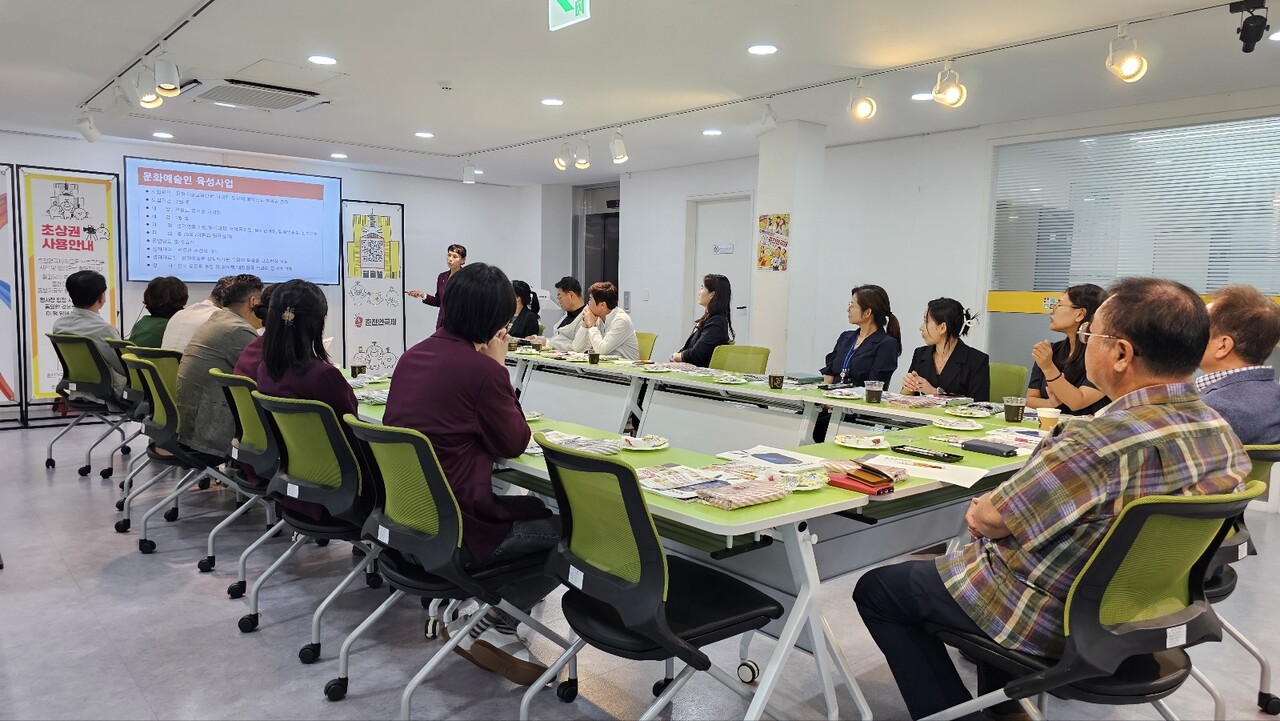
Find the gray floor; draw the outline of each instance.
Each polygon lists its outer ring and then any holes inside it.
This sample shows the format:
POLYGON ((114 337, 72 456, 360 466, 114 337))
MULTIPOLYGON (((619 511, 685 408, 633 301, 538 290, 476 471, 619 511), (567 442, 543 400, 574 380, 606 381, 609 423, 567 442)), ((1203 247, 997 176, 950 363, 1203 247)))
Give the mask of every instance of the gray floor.
MULTIPOLYGON (((7 567, 0 571, 0 719, 179 719, 264 718, 363 719, 397 717, 400 689, 441 643, 422 638, 425 611, 407 598, 355 647, 348 699, 332 704, 321 693, 325 682, 336 675, 336 655, 344 635, 386 597, 359 584, 340 598, 325 621, 323 659, 311 666, 301 665, 296 652, 308 640, 311 609, 352 565, 349 545, 307 546, 263 591, 262 627, 244 635, 235 628, 248 600, 230 600, 224 590, 235 578, 235 555, 265 527, 262 513, 253 511, 221 538, 218 568, 208 575, 195 571, 207 531, 234 506, 231 492, 216 487, 184 497, 181 518, 172 525, 155 516, 156 553, 145 557, 137 551, 138 510, 131 534, 114 533, 116 480, 76 476, 83 449, 97 430, 76 430, 57 447, 58 469, 44 470, 44 448, 54 431, 0 431, 0 455, 8 471, 0 474, 0 551, 7 567)), ((532 712, 535 718, 636 718, 651 700, 650 687, 661 675, 661 664, 630 662, 587 650, 580 661, 580 696, 574 704, 561 704, 549 690, 539 695, 532 712)), ((414 718, 507 718, 516 715, 521 689, 458 658, 449 658, 414 697, 414 718)), ((849 599, 856 576, 825 584, 820 600, 877 718, 905 718, 905 709, 883 660, 864 630, 849 599)), ((1280 570, 1275 554, 1242 562, 1240 589, 1219 608, 1272 656, 1280 660, 1280 626, 1272 581, 1280 570)), ((1267 718, 1254 707, 1259 668, 1239 646, 1229 641, 1195 648, 1193 656, 1228 699, 1230 718, 1267 718)), ((744 703, 705 674, 698 674, 678 697, 667 716, 680 719, 723 719, 742 715, 744 703)), ((775 698, 778 708, 797 718, 821 717, 821 692, 810 658, 796 655, 775 698)), ((1102 708, 1056 701, 1050 713, 1058 718, 1159 718, 1151 707, 1102 708)), ((1189 683, 1168 701, 1181 718, 1211 718, 1213 706, 1203 689, 1189 683)), ((1253 514, 1249 520, 1261 546, 1280 533, 1277 517, 1253 514)), ((274 541, 250 563, 250 582, 286 544, 283 538, 274 541)), ((730 671, 736 664, 736 644, 729 642, 710 649, 712 658, 730 671)), ((554 598, 535 612, 553 628, 566 629, 554 598)), ((547 662, 556 654, 550 642, 537 641, 533 648, 547 662)), ((757 640, 753 656, 761 662, 772 648, 771 640, 757 640)), ((840 690, 842 718, 856 717, 846 691, 840 690)), ((972 666, 960 663, 961 672, 971 677, 972 666)))

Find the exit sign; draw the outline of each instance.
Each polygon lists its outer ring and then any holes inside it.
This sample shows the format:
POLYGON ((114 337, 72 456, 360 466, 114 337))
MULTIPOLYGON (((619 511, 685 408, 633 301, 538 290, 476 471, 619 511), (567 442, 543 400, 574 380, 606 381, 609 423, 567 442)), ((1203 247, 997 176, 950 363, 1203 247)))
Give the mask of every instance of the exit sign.
POLYGON ((555 31, 586 20, 590 19, 590 0, 548 0, 548 7, 549 29, 555 31))

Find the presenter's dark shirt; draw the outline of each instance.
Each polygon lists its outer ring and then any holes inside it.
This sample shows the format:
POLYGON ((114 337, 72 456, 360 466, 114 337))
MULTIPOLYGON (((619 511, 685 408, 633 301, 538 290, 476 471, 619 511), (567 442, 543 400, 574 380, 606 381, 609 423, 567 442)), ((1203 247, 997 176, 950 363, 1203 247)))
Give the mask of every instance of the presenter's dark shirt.
POLYGON ((988 401, 990 393, 990 379, 989 356, 957 339, 957 343, 946 363, 941 373, 937 372, 934 360, 935 347, 931 345, 921 346, 914 351, 909 371, 913 371, 936 388, 940 394, 966 396, 978 401, 988 401))

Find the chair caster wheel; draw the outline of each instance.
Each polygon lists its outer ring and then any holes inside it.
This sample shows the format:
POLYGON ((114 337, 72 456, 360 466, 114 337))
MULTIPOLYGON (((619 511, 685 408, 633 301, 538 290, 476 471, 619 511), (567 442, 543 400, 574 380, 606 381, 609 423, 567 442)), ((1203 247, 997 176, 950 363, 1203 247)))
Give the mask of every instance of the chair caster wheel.
POLYGON ((654 683, 652 691, 654 697, 659 697, 674 679, 667 678, 654 683))
POLYGON ((129 445, 125 445, 121 447, 120 451, 122 455, 128 455, 132 453, 131 449, 129 445))
POLYGON ((247 583, 244 581, 237 581, 227 587, 227 592, 230 598, 235 599, 241 598, 245 594, 247 587, 247 583))
POLYGON ((123 480, 118 483, 118 487, 120 490, 124 490, 124 482, 123 480))
POLYGON ((206 573, 212 571, 215 567, 216 561, 214 556, 209 556, 200 560, 197 565, 199 572, 206 573))
POLYGON ((571 703, 576 699, 578 692, 578 683, 577 679, 569 679, 559 684, 556 690, 556 694, 560 701, 564 703, 571 703))
POLYGON ((329 701, 340 701, 344 699, 346 695, 348 686, 348 678, 336 678, 329 681, 325 686, 324 692, 329 701))
POLYGON ((83 477, 88 476, 91 471, 91 466, 87 465, 78 468, 78 475, 83 477))
POLYGON ((109 467, 100 471, 101 478, 105 479, 109 479, 113 474, 113 469, 109 467))
POLYGON ((46 469, 51 469, 55 468, 56 464, 55 459, 51 458, 46 458, 45 465, 46 469))
POLYGON ((122 511, 124 504, 124 499, 120 499, 116 501, 115 506, 117 511, 122 511))
POLYGON ((738 676, 741 681, 748 684, 753 683, 760 677, 760 669, 756 662, 749 660, 745 660, 740 663, 737 670, 738 676))
POLYGON ((259 614, 245 614, 238 622, 238 627, 241 632, 246 633, 252 632, 257 629, 259 621, 259 614))
POLYGON ((170 508, 164 512, 163 517, 166 522, 173 522, 177 520, 179 516, 179 512, 177 508, 170 508))
POLYGON ((210 480, 207 478, 203 478, 197 483, 197 487, 201 490, 207 490, 210 486, 210 480))
POLYGON ((1280 698, 1273 694, 1260 692, 1258 695, 1258 707, 1265 713, 1271 715, 1280 715, 1280 698))
POLYGON ((127 533, 130 529, 130 519, 126 518, 116 522, 114 527, 116 532, 121 533, 127 533))
POLYGON ((330 539, 324 538, 326 539, 316 539, 315 543, 319 547, 326 547, 329 543, 330 539))
POLYGON ((310 643, 301 648, 298 655, 300 661, 304 664, 312 664, 319 660, 321 651, 321 643, 310 643))
POLYGON ((149 539, 140 539, 138 544, 139 550, 144 555, 153 553, 156 550, 156 546, 155 542, 149 539))
POLYGON ((424 637, 428 639, 434 639, 440 637, 440 627, 441 625, 439 619, 431 618, 426 621, 424 628, 424 637))
POLYGON ((378 573, 368 573, 365 577, 367 587, 374 589, 381 587, 384 578, 378 573))

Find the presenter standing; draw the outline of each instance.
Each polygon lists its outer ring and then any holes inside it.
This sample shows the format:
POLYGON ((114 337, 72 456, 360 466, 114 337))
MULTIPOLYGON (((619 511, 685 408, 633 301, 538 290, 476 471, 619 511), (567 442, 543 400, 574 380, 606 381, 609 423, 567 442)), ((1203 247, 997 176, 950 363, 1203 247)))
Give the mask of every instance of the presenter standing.
POLYGON ((421 299, 423 303, 440 309, 437 316, 436 331, 442 327, 444 315, 444 302, 445 290, 449 280, 465 263, 467 251, 463 245, 453 244, 447 247, 447 259, 448 269, 440 274, 437 279, 436 293, 432 295, 419 290, 408 290, 408 296, 421 299))

